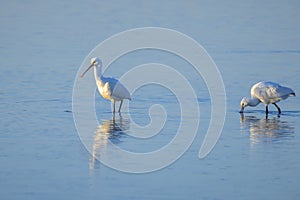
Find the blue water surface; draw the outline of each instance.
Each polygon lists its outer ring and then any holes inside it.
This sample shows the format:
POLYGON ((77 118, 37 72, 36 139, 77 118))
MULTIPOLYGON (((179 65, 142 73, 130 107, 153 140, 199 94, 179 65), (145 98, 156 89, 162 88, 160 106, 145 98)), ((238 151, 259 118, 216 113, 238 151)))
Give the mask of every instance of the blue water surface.
MULTIPOLYGON (((300 42, 300 2, 296 0, 278 1, 239 1, 235 0, 223 1, 140 1, 136 0, 124 1, 12 1, 2 2, 0 16, 0 85, 0 199, 23 199, 204 199, 296 199, 300 194, 300 159, 300 127, 299 123, 300 109, 298 96, 279 103, 283 112, 278 118, 275 107, 270 106, 270 114, 266 120, 263 105, 247 109, 244 115, 238 114, 240 98, 249 95, 251 85, 260 80, 272 80, 293 88, 296 94, 300 94, 299 90, 300 42), (173 66, 184 74, 194 87, 200 109, 200 123, 196 138, 184 155, 174 163, 158 171, 142 174, 125 173, 109 168, 98 161, 87 151, 76 130, 72 113, 72 91, 77 72, 86 55, 98 44, 112 35, 128 29, 146 26, 164 27, 179 31, 193 38, 205 48, 217 65, 224 81, 227 97, 227 111, 225 123, 220 139, 211 153, 203 159, 198 158, 199 150, 210 121, 211 100, 203 78, 196 75, 187 62, 173 55, 157 51, 145 51, 129 54, 112 64, 112 68, 106 72, 107 76, 119 77, 130 68, 143 63, 160 62, 173 66)), ((136 91, 133 100, 129 103, 130 113, 124 112, 122 116, 116 115, 114 119, 110 110, 110 102, 101 98, 96 92, 95 101, 99 126, 94 128, 94 146, 95 154, 107 140, 128 151, 147 152, 163 147, 172 139, 181 119, 177 100, 171 92, 157 86, 149 86, 136 91), (161 104, 169 113, 166 126, 160 134, 148 140, 140 140, 129 136, 132 121, 143 126, 151 122, 147 110, 154 104, 161 104)))

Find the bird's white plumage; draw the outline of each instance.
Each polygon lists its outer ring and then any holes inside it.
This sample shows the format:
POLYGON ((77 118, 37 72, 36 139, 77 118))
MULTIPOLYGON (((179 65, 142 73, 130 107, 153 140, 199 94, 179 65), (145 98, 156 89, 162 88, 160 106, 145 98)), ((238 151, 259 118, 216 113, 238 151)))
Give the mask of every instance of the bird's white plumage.
POLYGON ((114 78, 108 77, 104 77, 102 74, 102 63, 101 59, 97 58, 92 58, 90 62, 90 65, 81 76, 82 78, 88 70, 92 67, 94 67, 94 75, 97 87, 99 92, 102 96, 104 98, 111 100, 113 104, 113 112, 115 112, 115 101, 121 101, 119 109, 119 113, 120 112, 122 105, 124 99, 132 100, 129 92, 121 82, 114 78))
POLYGON ((293 90, 287 87, 282 86, 277 83, 272 82, 268 81, 265 81, 257 83, 251 87, 251 96, 254 97, 258 98, 260 101, 266 105, 270 104, 271 103, 275 103, 285 99, 293 93, 294 93, 293 90))
POLYGON ((274 82, 268 81, 263 81, 257 83, 252 86, 251 91, 251 97, 249 98, 244 97, 241 101, 241 112, 243 112, 244 108, 247 106, 255 106, 259 104, 261 101, 266 107, 266 113, 268 113, 268 104, 274 104, 278 110, 279 114, 281 111, 279 107, 276 103, 289 97, 290 96, 295 96, 295 95, 294 91, 290 88, 282 86, 279 84, 274 82))
POLYGON ((96 79, 96 83, 100 94, 105 98, 111 100, 120 101, 124 99, 131 99, 130 93, 129 92, 122 83, 120 83, 117 79, 109 77, 103 77, 103 76, 98 79, 96 79))

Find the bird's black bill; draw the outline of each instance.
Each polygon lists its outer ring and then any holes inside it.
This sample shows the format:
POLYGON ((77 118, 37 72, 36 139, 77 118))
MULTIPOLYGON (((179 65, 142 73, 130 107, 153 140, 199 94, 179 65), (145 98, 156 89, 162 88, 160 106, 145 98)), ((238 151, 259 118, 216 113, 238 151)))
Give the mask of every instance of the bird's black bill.
POLYGON ((87 72, 91 67, 92 69, 93 64, 91 64, 80 76, 81 79, 87 72))
POLYGON ((243 113, 244 112, 244 108, 242 107, 239 113, 243 113))

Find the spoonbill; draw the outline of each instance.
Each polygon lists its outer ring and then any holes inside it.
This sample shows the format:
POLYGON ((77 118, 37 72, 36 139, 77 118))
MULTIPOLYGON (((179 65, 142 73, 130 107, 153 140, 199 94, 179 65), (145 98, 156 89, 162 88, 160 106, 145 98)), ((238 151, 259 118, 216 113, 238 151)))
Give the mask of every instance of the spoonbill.
POLYGON ((118 80, 114 78, 110 77, 104 77, 102 74, 102 62, 100 58, 95 57, 90 60, 90 64, 88 68, 82 73, 80 77, 82 78, 87 72, 87 71, 93 67, 94 67, 94 76, 98 90, 102 97, 111 101, 113 105, 113 113, 115 113, 115 102, 120 100, 120 104, 118 112, 121 112, 121 108, 123 103, 123 100, 126 99, 131 100, 131 96, 129 92, 122 83, 118 80))
POLYGON ((277 83, 272 82, 268 81, 263 81, 257 83, 252 86, 251 91, 251 98, 245 97, 240 101, 241 109, 240 113, 243 113, 245 107, 248 106, 252 106, 252 107, 257 105, 261 102, 265 105, 266 109, 266 116, 268 113, 268 106, 269 104, 273 104, 278 110, 278 114, 281 114, 281 110, 279 106, 275 104, 281 100, 287 99, 290 96, 295 96, 295 92, 290 88, 282 86, 277 83))

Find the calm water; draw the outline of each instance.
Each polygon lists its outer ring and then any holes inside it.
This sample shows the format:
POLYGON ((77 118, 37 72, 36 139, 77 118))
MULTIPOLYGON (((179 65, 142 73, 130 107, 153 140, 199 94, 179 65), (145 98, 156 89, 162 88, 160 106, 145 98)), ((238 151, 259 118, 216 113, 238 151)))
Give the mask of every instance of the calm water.
MULTIPOLYGON (((243 2, 230 0, 223 3, 219 1, 173 1, 169 4, 158 1, 131 1, 127 2, 115 1, 104 2, 98 1, 64 3, 60 1, 39 2, 33 1, 11 1, 2 3, 0 15, 1 28, 0 33, 0 72, 1 76, 0 103, 0 195, 1 199, 230 199, 237 197, 241 199, 296 199, 300 194, 300 162, 299 158, 300 148, 300 101, 298 97, 279 103, 284 113, 278 118, 274 107, 270 107, 271 113, 268 119, 265 118, 263 105, 248 110, 243 117, 238 113, 240 98, 249 94, 250 86, 255 82, 261 80, 273 80, 292 87, 299 95, 300 38, 299 13, 300 4, 298 0, 278 1, 251 1, 243 2), (108 76, 120 77, 127 70, 136 65, 149 62, 160 62, 168 64, 181 71, 195 87, 201 112, 201 121, 197 136, 188 151, 177 161, 164 169, 152 173, 142 174, 129 174, 110 169, 93 158, 83 146, 75 128, 72 112, 72 90, 77 71, 86 55, 100 42, 112 35, 127 29, 145 26, 159 26, 177 30, 190 36, 202 44, 215 61, 222 75, 227 93, 227 114, 224 128, 219 141, 211 153, 203 160, 198 159, 198 153, 210 119, 210 98, 207 89, 201 77, 196 79, 191 70, 181 70, 188 65, 179 58, 157 51, 135 52, 114 63, 111 69, 107 71, 108 76)), ((96 103, 99 126, 94 128, 93 155, 97 154, 108 139, 126 150, 146 152, 162 147, 172 138, 180 120, 180 111, 172 93, 161 87, 149 86, 141 89, 134 94, 134 100, 129 104, 132 120, 127 112, 113 119, 109 102, 96 95, 96 103), (153 103, 158 103, 164 106, 169 113, 165 129, 158 135, 142 142, 127 135, 131 131, 132 121, 141 125, 147 125, 151 118, 146 114, 153 103)))

